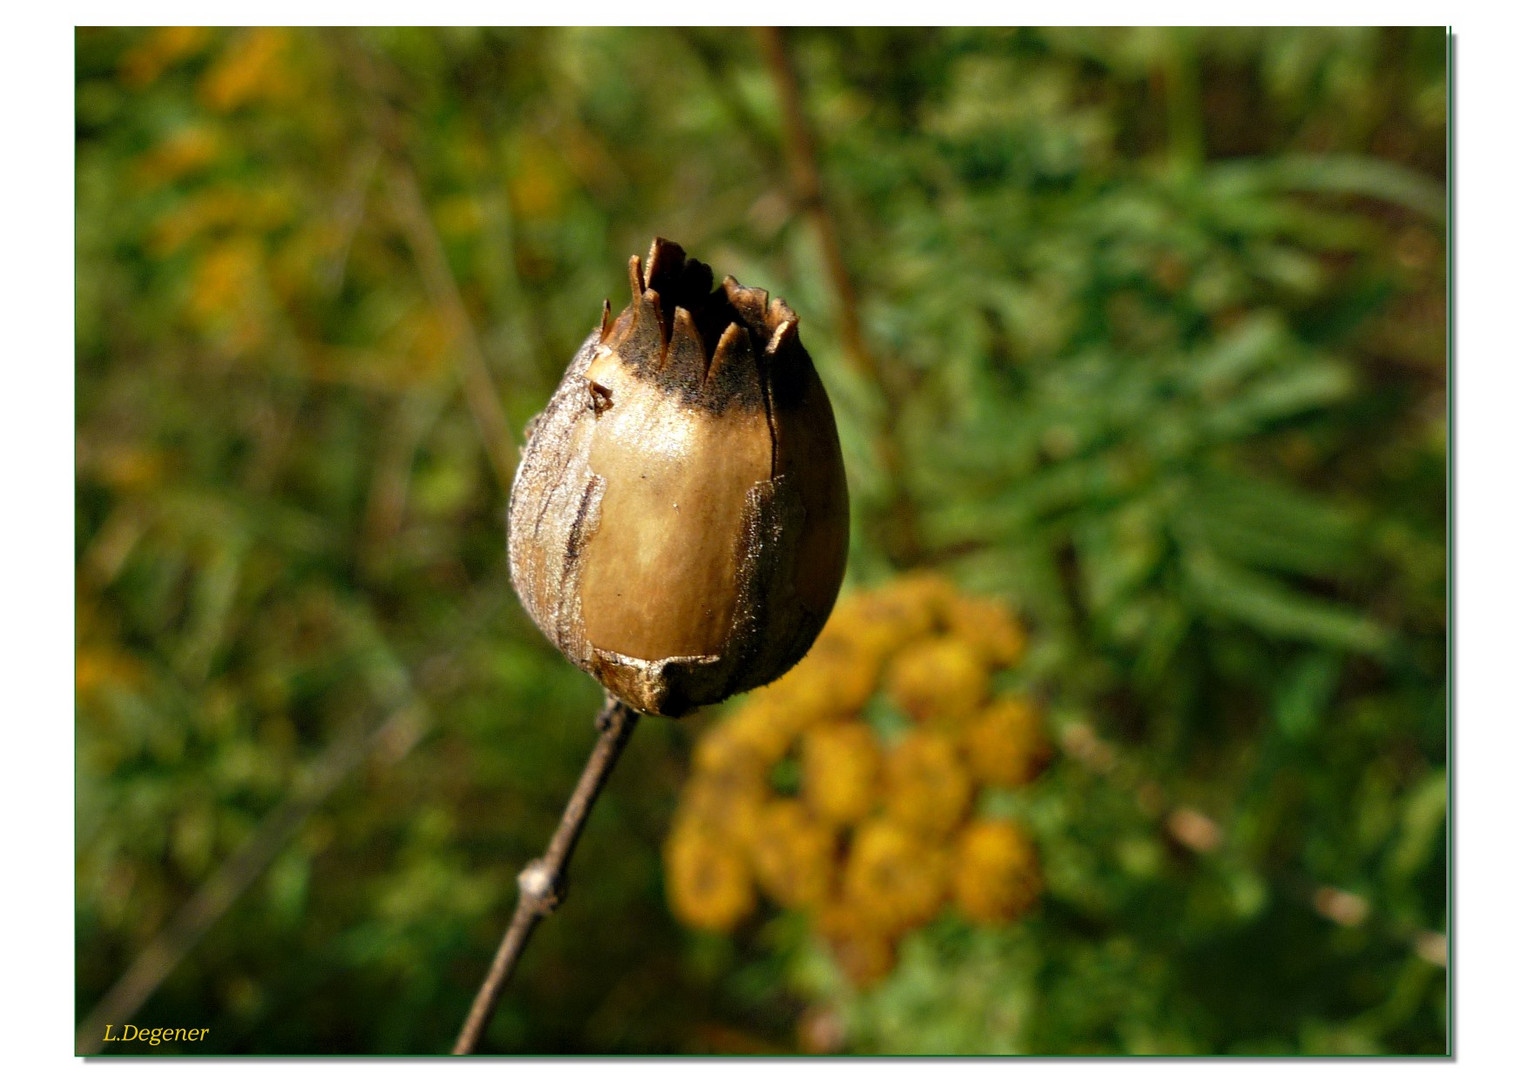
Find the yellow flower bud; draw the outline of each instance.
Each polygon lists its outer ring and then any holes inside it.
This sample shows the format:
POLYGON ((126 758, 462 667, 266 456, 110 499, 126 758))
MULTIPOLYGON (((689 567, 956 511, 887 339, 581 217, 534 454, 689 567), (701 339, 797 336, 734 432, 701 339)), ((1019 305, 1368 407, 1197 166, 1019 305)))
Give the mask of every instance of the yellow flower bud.
POLYGON ((970 921, 987 924, 1007 922, 1021 915, 1034 905, 1043 887, 1036 849, 1027 834, 1011 822, 1000 820, 980 820, 972 823, 958 836, 952 883, 957 904, 970 921))
POLYGON ((966 758, 976 779, 985 784, 1010 787, 1026 783, 1038 776, 1050 759, 1052 748, 1043 731, 1040 713, 1031 701, 1021 698, 1001 698, 988 706, 968 722, 961 736, 966 758))
POLYGON ((869 700, 876 688, 878 662, 854 642, 831 631, 832 620, 820 635, 806 658, 776 682, 757 692, 755 698, 796 716, 795 726, 801 731, 815 721, 841 717, 855 713, 869 700))
POLYGON ((668 241, 656 239, 646 263, 630 260, 632 303, 614 320, 605 304, 603 324, 580 348, 544 413, 531 425, 509 505, 509 555, 514 585, 535 623, 567 656, 635 709, 675 716, 778 678, 804 655, 828 617, 843 575, 848 533, 846 484, 831 406, 786 304, 728 278, 713 290, 711 270, 668 241))
POLYGON ((749 869, 743 857, 733 844, 717 834, 698 825, 684 824, 668 837, 664 852, 668 901, 675 916, 689 926, 721 932, 730 930, 755 909, 756 897, 749 869))
POLYGON ((944 852, 893 822, 879 819, 862 824, 855 832, 843 874, 843 897, 860 912, 863 921, 886 934, 897 934, 929 921, 940 907, 947 889, 947 871, 944 852))
POLYGON ((721 736, 754 749, 769 768, 783 757, 801 729, 811 719, 765 698, 756 697, 746 700, 743 706, 724 720, 719 731, 721 736))
POLYGON ((970 774, 951 739, 936 731, 916 730, 906 735, 887 755, 885 760, 884 805, 886 814, 902 826, 932 838, 943 838, 950 835, 966 816, 971 805, 973 786, 970 774))
POLYGON ((802 789, 805 802, 821 820, 840 825, 850 824, 868 816, 875 807, 878 795, 879 754, 876 735, 868 725, 859 721, 820 726, 805 734, 802 745, 802 789))
POLYGON ((675 817, 674 829, 685 823, 693 823, 736 844, 750 844, 762 811, 770 797, 770 790, 763 779, 743 775, 739 777, 698 773, 684 787, 675 817))
POLYGON ((970 596, 958 595, 948 602, 945 618, 950 634, 973 647, 989 665, 995 668, 1011 668, 1023 657, 1026 647, 1026 633, 1004 603, 997 600, 970 596))
POLYGON ((874 590, 853 593, 842 600, 832 621, 834 632, 848 638, 877 664, 910 642, 934 633, 939 624, 946 599, 951 595, 951 585, 937 575, 920 572, 906 575, 874 590))
POLYGON ((986 700, 989 690, 988 673, 981 657, 973 647, 958 638, 937 637, 914 643, 901 652, 890 664, 886 680, 889 694, 898 706, 915 719, 959 720, 971 714, 986 700))
POLYGON ((812 819, 799 801, 779 798, 764 808, 757 822, 751 843, 751 853, 757 881, 765 893, 784 908, 813 908, 824 902, 833 888, 835 872, 835 840, 831 829, 812 819))
POLYGON ((706 729, 696 744, 693 755, 693 766, 699 774, 721 777, 728 783, 733 784, 741 777, 763 783, 768 770, 776 761, 768 745, 760 745, 744 731, 738 731, 729 720, 706 729))

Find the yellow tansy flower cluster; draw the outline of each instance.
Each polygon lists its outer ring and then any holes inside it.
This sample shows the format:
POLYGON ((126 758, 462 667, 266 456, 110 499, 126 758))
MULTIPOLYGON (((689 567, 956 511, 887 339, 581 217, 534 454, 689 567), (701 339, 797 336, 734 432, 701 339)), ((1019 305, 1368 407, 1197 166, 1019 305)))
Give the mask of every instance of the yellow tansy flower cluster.
POLYGON ((665 852, 667 891, 673 913, 689 926, 727 933, 756 912, 762 898, 780 907, 807 912, 846 976, 863 986, 893 970, 898 940, 951 904, 970 922, 991 925, 1016 919, 1036 903, 1043 885, 1032 838, 1015 822, 975 816, 980 788, 1024 785, 1038 776, 1051 754, 1038 707, 1026 698, 993 694, 992 676, 1021 662, 1026 634, 1002 602, 964 595, 937 574, 912 574, 881 588, 843 596, 809 656, 781 680, 751 695, 701 737, 665 852), (897 717, 899 722, 873 725, 869 715, 897 717))

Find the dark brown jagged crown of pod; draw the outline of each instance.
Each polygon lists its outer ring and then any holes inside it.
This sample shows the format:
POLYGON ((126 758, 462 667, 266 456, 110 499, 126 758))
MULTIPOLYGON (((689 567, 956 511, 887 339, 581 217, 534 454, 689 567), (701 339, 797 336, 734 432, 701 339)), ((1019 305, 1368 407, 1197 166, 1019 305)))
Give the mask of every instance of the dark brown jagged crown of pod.
POLYGON ((680 245, 657 237, 643 266, 638 256, 631 256, 629 267, 632 302, 614 319, 610 304, 605 301, 599 340, 644 380, 687 403, 719 414, 733 408, 756 409, 792 405, 802 392, 804 367, 812 363, 799 341, 797 316, 781 298, 769 300, 767 290, 743 287, 730 275, 715 289, 711 267, 688 256, 680 245))

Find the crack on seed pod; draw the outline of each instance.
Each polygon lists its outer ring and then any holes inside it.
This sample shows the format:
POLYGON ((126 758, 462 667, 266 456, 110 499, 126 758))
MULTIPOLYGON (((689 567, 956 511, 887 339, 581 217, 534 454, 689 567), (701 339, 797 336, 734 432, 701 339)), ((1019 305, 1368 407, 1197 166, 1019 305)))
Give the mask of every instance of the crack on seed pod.
POLYGON ((607 485, 604 477, 592 473, 582 493, 565 542, 564 553, 560 563, 561 592, 556 608, 554 641, 569 656, 584 655, 587 647, 580 586, 584 564, 583 555, 586 545, 596 533, 601 523, 601 501, 607 485))
POLYGON ((608 388, 593 380, 588 380, 588 392, 589 398, 588 407, 593 413, 595 417, 600 417, 613 403, 612 393, 608 388))

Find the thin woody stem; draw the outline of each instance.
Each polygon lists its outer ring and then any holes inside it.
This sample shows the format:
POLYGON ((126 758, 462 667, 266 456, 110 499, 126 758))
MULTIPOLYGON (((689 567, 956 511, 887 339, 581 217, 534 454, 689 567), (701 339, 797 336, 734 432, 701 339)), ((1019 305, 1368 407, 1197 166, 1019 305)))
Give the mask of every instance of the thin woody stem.
POLYGON ((565 899, 565 873, 583 828, 601 790, 630 737, 640 716, 635 710, 609 695, 595 721, 599 736, 544 855, 528 863, 518 876, 519 897, 512 919, 451 1052, 456 1055, 472 1054, 536 925, 565 899))

